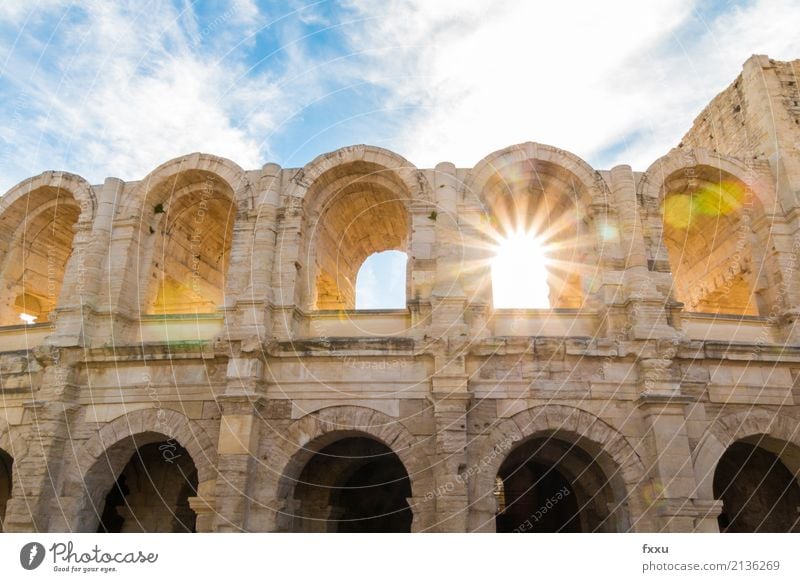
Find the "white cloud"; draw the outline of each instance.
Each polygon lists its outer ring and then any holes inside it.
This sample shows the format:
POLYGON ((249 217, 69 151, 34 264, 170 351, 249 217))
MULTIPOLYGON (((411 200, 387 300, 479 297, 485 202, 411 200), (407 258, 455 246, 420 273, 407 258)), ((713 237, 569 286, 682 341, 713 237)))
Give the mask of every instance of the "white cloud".
MULTIPOLYGON (((333 11, 330 4, 295 0, 279 7, 250 0, 238 0, 200 18, 193 1, 171 2, 41 0, 35 4, 0 2, 0 24, 5 30, 0 55, 4 123, 0 124, 0 192, 19 180, 47 169, 67 169, 99 183, 107 174, 135 180, 172 157, 199 150, 225 156, 250 169, 268 160, 295 159, 287 144, 300 149, 326 131, 317 120, 304 125, 292 117, 312 101, 336 109, 339 90, 352 85, 375 88, 378 111, 365 116, 373 134, 386 137, 380 142, 425 168, 447 159, 467 168, 496 149, 531 139, 569 150, 604 168, 625 162, 641 170, 676 144, 705 104, 732 81, 752 52, 787 60, 800 56, 796 21, 800 0, 757 0, 701 22, 698 15, 699 0, 521 2, 510 0, 393 0, 348 0, 345 11, 333 11), (271 54, 253 54, 257 35, 267 35, 281 49, 279 68, 271 54)), ((377 105, 364 97, 346 115, 363 114, 377 105)), ((347 142, 361 143, 369 139, 355 129, 347 142)), ((336 111, 331 110, 331 127, 337 123, 336 111)))
MULTIPOLYGON (((395 103, 416 103, 421 109, 396 137, 402 152, 420 166, 430 166, 445 159, 467 167, 498 148, 529 140, 552 144, 590 159, 599 158, 602 151, 629 136, 632 148, 601 160, 608 163, 630 163, 641 170, 675 145, 708 100, 731 82, 750 53, 765 53, 786 58, 800 56, 800 37, 796 28, 797 0, 761 1, 742 9, 736 9, 703 28, 693 0, 586 2, 477 2, 464 11, 462 2, 433 2, 410 0, 393 3, 392 13, 351 34, 352 44, 376 52, 372 81, 389 87, 395 103), (680 34, 690 25, 697 33, 685 39, 680 34)), ((354 9, 364 14, 380 14, 379 4, 371 0, 353 0, 354 9)))
MULTIPOLYGON (((76 171, 95 182, 110 174, 126 179, 138 179, 168 159, 197 150, 228 157, 246 167, 258 167, 262 162, 259 136, 273 128, 295 105, 277 89, 278 81, 269 75, 247 75, 246 67, 227 51, 246 40, 260 21, 253 2, 239 1, 229 5, 227 10, 199 25, 189 3, 177 8, 170 3, 95 2, 70 10, 70 19, 51 38, 51 45, 43 42, 43 36, 32 29, 24 35, 28 45, 16 47, 8 60, 4 78, 14 83, 20 112, 18 123, 4 124, 0 135, 14 155, 6 155, 0 192, 28 175, 55 168, 76 171), (204 38, 213 36, 217 40, 200 47, 204 38)), ((10 12, 5 18, 23 18, 10 12)))

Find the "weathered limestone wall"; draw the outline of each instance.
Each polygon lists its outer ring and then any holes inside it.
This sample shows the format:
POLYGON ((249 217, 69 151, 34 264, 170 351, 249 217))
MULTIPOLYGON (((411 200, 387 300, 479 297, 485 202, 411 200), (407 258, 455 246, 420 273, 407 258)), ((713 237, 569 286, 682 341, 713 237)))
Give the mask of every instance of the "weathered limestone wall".
MULTIPOLYGON (((0 264, 10 302, 21 282, 15 253, 23 247, 20 209, 26 200, 65 199, 73 210, 71 252, 59 271, 34 265, 36 285, 61 288, 54 310, 27 327, 13 318, 0 331, 0 514, 3 531, 96 531, 100 523, 127 531, 332 531, 356 526, 336 521, 354 515, 347 487, 366 487, 366 505, 398 515, 368 527, 401 527, 416 531, 494 531, 511 517, 497 517, 505 495, 517 495, 520 487, 501 489, 509 472, 555 467, 586 510, 569 528, 605 531, 716 531, 738 501, 720 494, 714 475, 729 475, 741 442, 775 456, 786 470, 769 478, 776 482, 800 475, 800 332, 797 328, 800 170, 794 76, 799 62, 779 63, 756 55, 733 85, 712 101, 680 145, 640 174, 626 165, 599 172, 573 154, 542 144, 524 143, 490 154, 474 167, 419 169, 395 153, 367 145, 342 148, 296 169, 269 164, 251 171, 209 154, 194 154, 167 162, 140 181, 90 185, 77 176, 52 172, 27 180, 0 199, 0 264), (493 309, 490 268, 492 234, 523 201, 528 221, 547 212, 557 223, 563 277, 551 280, 551 310, 493 309), (352 307, 354 275, 366 255, 398 248, 408 253, 406 310, 356 311, 352 307), (370 470, 393 483, 388 489, 371 489, 370 470), (704 222, 695 224, 688 209, 705 209, 704 222)), ((778 526, 798 529, 788 509, 778 526)), ((764 462, 748 464, 750 483, 764 462)), ((749 516, 731 526, 756 528, 749 516)))

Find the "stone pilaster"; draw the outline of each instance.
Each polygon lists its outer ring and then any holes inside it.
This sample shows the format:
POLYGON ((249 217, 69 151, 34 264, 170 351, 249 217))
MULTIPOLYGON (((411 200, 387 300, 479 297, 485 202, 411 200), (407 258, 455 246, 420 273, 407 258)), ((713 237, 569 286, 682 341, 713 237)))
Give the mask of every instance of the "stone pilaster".
POLYGON ((645 508, 660 531, 667 532, 710 531, 708 519, 716 518, 707 500, 695 500, 696 482, 687 427, 686 407, 694 400, 681 394, 680 385, 671 367, 677 350, 670 342, 663 342, 654 349, 649 345, 638 364, 638 371, 640 396, 638 402, 639 409, 643 415, 647 431, 645 435, 646 448, 649 458, 650 486, 645 488, 645 508))
POLYGON ((52 344, 62 346, 80 345, 87 346, 91 344, 93 335, 107 336, 108 332, 100 319, 95 316, 98 305, 98 299, 110 245, 112 226, 117 204, 124 190, 124 181, 110 176, 97 192, 97 207, 94 222, 89 225, 78 225, 73 242, 73 251, 66 265, 57 312, 55 333, 47 340, 52 344))
POLYGON ((615 299, 615 303, 624 310, 626 316, 625 335, 632 339, 647 339, 653 337, 673 337, 677 332, 668 324, 666 307, 668 299, 658 292, 651 278, 647 264, 647 253, 644 239, 640 205, 636 196, 634 176, 630 166, 620 165, 611 169, 611 189, 618 217, 620 245, 625 261, 623 276, 622 296, 615 299))
POLYGON ((225 394, 217 399, 222 410, 217 456, 218 473, 221 477, 217 479, 215 497, 216 514, 212 526, 213 531, 219 532, 248 530, 248 519, 253 496, 253 485, 261 422, 259 411, 261 399, 259 395, 264 369, 264 362, 253 354, 243 353, 229 360, 227 374, 228 385, 225 394))
POLYGON ((235 233, 232 248, 231 265, 227 279, 226 297, 235 305, 227 314, 237 332, 237 337, 231 339, 244 339, 248 338, 252 341, 262 341, 272 334, 270 305, 273 299, 272 276, 275 258, 277 230, 276 226, 277 210, 279 205, 282 175, 280 166, 276 164, 266 164, 263 168, 258 184, 257 207, 247 216, 247 229, 240 233, 241 244, 237 244, 237 234, 235 233))
POLYGON ((35 356, 45 368, 40 389, 35 394, 36 398, 26 403, 25 408, 26 422, 34 427, 29 436, 27 457, 14 465, 18 487, 13 498, 8 502, 4 530, 10 532, 36 531, 40 532, 51 531, 50 520, 59 511, 56 500, 63 476, 63 467, 69 457, 70 427, 79 409, 78 398, 80 389, 77 382, 74 354, 62 349, 46 346, 34 349, 35 356))

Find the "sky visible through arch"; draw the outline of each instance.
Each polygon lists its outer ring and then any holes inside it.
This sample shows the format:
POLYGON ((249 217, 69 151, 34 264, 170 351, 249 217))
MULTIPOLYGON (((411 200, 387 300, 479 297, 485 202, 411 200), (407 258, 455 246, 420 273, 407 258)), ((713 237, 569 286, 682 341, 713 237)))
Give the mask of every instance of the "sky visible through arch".
POLYGON ((754 52, 785 60, 800 57, 800 0, 554 2, 431 0, 260 1, 111 1, 22 0, 0 2, 0 193, 27 177, 49 170, 67 170, 98 184, 111 175, 127 180, 139 179, 166 160, 197 150, 224 156, 251 170, 269 161, 298 168, 321 153, 361 142, 394 150, 421 168, 444 160, 468 168, 493 151, 524 140, 548 143, 575 153, 600 170, 624 162, 641 171, 675 145, 705 104, 735 78, 745 60, 754 52))

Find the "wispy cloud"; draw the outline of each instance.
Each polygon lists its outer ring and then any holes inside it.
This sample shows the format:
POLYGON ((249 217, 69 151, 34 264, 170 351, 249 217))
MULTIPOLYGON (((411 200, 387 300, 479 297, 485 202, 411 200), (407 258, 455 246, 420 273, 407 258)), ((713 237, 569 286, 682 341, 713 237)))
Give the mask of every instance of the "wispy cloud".
POLYGON ((521 2, 509 0, 394 0, 296 1, 281 3, 240 0, 226 4, 205 0, 95 1, 43 0, 0 4, 0 192, 27 176, 49 169, 66 169, 100 182, 107 174, 135 180, 169 158, 199 150, 229 157, 250 169, 269 161, 301 166, 315 155, 345 145, 367 142, 392 148, 424 168, 446 159, 467 167, 496 149, 527 140, 549 143, 575 152, 600 168, 626 162, 641 170, 674 146, 709 99, 731 82, 752 52, 784 59, 800 57, 800 39, 795 26, 800 0, 757 0, 707 3, 698 0, 521 2))
MULTIPOLYGON (((428 166, 445 159, 468 167, 495 149, 527 140, 545 142, 573 151, 599 164, 629 163, 642 168, 676 144, 706 102, 730 82, 751 53, 768 53, 779 58, 800 57, 800 39, 795 26, 800 3, 796 0, 760 1, 740 6, 729 2, 715 6, 690 0, 630 1, 591 3, 567 0, 558 3, 478 1, 465 10, 462 2, 432 2, 409 0, 392 4, 392 11, 368 28, 352 31, 352 44, 370 48, 375 54, 370 81, 387 86, 395 102, 412 103, 419 108, 395 138, 397 147, 417 163, 428 166)), ((352 7, 364 14, 379 14, 382 3, 371 0, 352 0, 352 7)))
POLYGON ((277 125, 294 107, 288 95, 278 90, 280 77, 268 71, 257 75, 249 75, 245 47, 262 22, 255 5, 240 0, 200 21, 189 3, 177 5, 167 2, 134 2, 50 3, 51 18, 41 22, 36 11, 27 16, 18 11, 2 13, 3 23, 26 27, 6 57, 1 90, 11 121, 0 129, 5 155, 0 161, 4 188, 20 178, 19 169, 29 174, 51 168, 70 169, 97 181, 107 174, 134 180, 172 157, 199 150, 229 157, 246 166, 257 167, 262 163, 259 136, 277 125))

